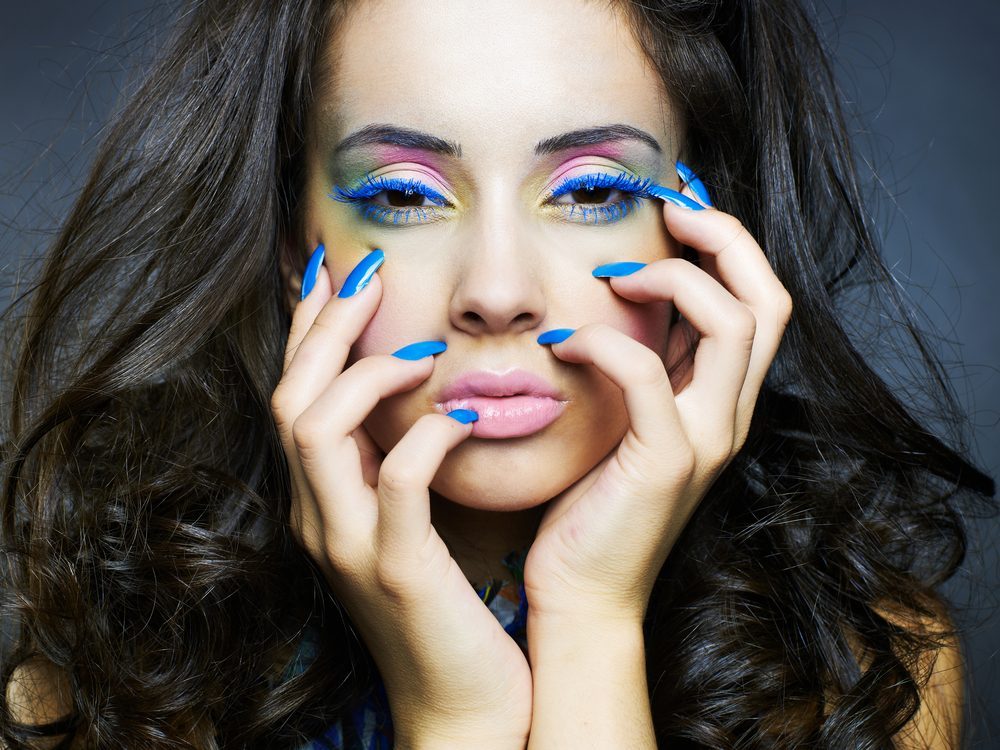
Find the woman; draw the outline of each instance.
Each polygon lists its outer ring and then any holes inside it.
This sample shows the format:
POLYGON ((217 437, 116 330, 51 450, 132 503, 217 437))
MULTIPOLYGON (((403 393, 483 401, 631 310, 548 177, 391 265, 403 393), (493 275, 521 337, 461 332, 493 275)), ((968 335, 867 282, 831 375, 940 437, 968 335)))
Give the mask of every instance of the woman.
POLYGON ((867 228, 829 69, 807 17, 795 3, 409 2, 197 2, 182 16, 172 44, 117 120, 33 292, 12 380, 3 534, 8 567, 3 619, 16 625, 3 656, 5 743, 64 741, 75 747, 863 747, 952 747, 961 737, 960 653, 940 585, 961 563, 965 541, 960 502, 992 498, 993 483, 914 419, 851 346, 835 304, 859 280, 895 294, 867 228))

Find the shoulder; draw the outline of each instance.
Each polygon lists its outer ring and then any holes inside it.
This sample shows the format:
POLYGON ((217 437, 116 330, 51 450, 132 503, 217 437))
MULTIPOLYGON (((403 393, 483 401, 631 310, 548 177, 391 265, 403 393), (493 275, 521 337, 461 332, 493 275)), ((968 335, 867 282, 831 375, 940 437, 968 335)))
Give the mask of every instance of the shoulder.
POLYGON ((34 656, 26 660, 15 669, 6 688, 6 697, 12 718, 22 729, 23 739, 32 747, 41 750, 76 750, 80 746, 73 741, 72 722, 72 702, 68 678, 64 672, 44 657, 34 656))
MULTIPOLYGON (((933 636, 937 643, 935 647, 923 653, 912 671, 916 680, 920 699, 919 708, 914 716, 894 738, 897 750, 954 750, 961 747, 964 706, 965 659, 952 617, 945 604, 933 603, 934 617, 922 617, 885 605, 873 607, 877 613, 891 623, 917 636, 933 636)), ((862 669, 866 669, 871 660, 860 647, 856 638, 847 637, 862 669)))

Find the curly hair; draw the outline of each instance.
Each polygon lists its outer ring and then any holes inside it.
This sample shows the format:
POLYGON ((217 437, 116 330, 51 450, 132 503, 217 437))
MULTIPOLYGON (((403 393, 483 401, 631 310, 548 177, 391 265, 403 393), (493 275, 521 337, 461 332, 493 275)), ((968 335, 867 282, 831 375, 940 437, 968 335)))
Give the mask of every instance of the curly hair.
MULTIPOLYGON (((373 660, 316 567, 289 534, 290 476, 268 404, 279 379, 291 319, 279 291, 279 257, 284 247, 300 247, 306 125, 327 39, 351 3, 314 0, 196 0, 183 10, 164 53, 112 120, 81 192, 44 259, 38 280, 7 310, 2 479, 0 686, 28 659, 42 658, 64 674, 77 733, 94 748, 284 748, 318 735, 351 706, 376 675, 373 660), (320 633, 313 662, 293 675, 294 650, 312 626, 320 633)), ((658 742, 673 748, 884 748, 918 709, 923 658, 955 631, 902 628, 899 620, 936 618, 949 607, 939 589, 966 556, 968 515, 974 503, 993 511, 994 481, 970 464, 961 413, 942 369, 895 287, 870 228, 836 84, 809 13, 794 0, 608 0, 625 12, 636 38, 680 107, 689 162, 712 189, 717 207, 738 217, 760 243, 796 308, 761 393, 747 441, 696 510, 661 571, 644 622, 651 704, 658 742), (850 294, 866 288, 917 350, 938 406, 957 436, 947 445, 892 390, 852 342, 850 294)), ((24 748, 5 691, 0 692, 0 742, 24 748)))

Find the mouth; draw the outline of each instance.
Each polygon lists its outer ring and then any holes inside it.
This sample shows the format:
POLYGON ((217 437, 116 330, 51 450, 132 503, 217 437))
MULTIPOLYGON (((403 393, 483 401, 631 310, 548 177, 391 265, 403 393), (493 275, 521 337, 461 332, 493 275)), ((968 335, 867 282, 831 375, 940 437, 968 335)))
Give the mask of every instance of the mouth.
POLYGON ((564 411, 569 401, 547 380, 526 370, 514 369, 502 374, 486 371, 465 372, 440 391, 434 407, 446 414, 454 409, 470 409, 476 411, 479 417, 473 424, 472 437, 489 438, 509 438, 527 436, 539 432, 557 419, 564 411))

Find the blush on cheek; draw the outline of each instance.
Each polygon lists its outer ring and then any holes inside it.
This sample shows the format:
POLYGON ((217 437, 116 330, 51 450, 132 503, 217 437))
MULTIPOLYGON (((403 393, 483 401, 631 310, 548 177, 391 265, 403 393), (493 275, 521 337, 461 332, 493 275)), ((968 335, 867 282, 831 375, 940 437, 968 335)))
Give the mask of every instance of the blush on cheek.
POLYGON ((641 312, 629 315, 623 319, 618 327, 632 338, 659 354, 661 358, 665 356, 666 344, 671 308, 671 302, 655 302, 653 303, 643 303, 641 312))
POLYGON ((349 359, 345 367, 358 361, 363 358, 372 354, 385 353, 389 354, 407 344, 399 343, 397 339, 390 334, 391 328, 378 320, 377 313, 351 347, 349 359))

